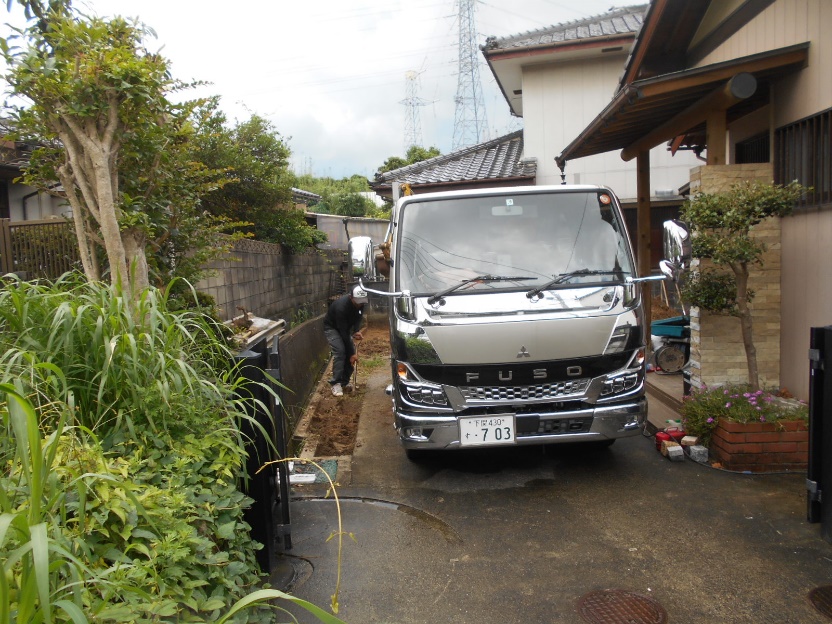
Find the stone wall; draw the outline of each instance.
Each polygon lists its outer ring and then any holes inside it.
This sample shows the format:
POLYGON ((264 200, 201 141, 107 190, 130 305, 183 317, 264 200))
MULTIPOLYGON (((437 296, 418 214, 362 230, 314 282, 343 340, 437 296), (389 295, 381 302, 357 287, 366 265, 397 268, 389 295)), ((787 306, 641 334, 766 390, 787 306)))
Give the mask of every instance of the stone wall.
POLYGON ((290 326, 324 313, 329 301, 343 293, 345 288, 346 252, 342 250, 315 250, 297 254, 286 253, 281 246, 257 241, 244 240, 236 243, 234 249, 226 257, 213 262, 207 267, 215 274, 196 284, 197 290, 213 296, 224 321, 241 314, 240 307, 262 318, 285 319, 290 326))
POLYGON ((281 382, 286 388, 279 391, 281 402, 286 413, 290 432, 295 430, 316 384, 330 357, 330 348, 323 334, 323 315, 294 327, 279 337, 278 348, 280 359, 281 382))
MULTIPOLYGON (((321 250, 300 254, 286 254, 279 245, 246 240, 238 242, 228 256, 209 265, 215 275, 196 284, 197 291, 212 295, 221 311, 222 320, 228 320, 241 314, 239 306, 259 317, 286 320, 287 331, 279 337, 280 380, 285 387, 280 393, 290 431, 294 429, 330 357, 330 348, 323 334, 323 316, 330 302, 355 284, 343 274, 347 268, 345 250, 321 250)), ((372 294, 365 313, 368 318, 387 319, 388 299, 372 294)), ((387 291, 387 282, 379 282, 366 285, 374 289, 387 291)))
MULTIPOLYGON (((768 249, 763 256, 762 265, 755 265, 750 268, 749 286, 756 294, 751 304, 754 343, 756 348, 760 382, 764 387, 778 387, 780 383, 780 283, 781 264, 780 251, 780 218, 771 218, 752 229, 752 237, 764 242, 768 249)), ((694 307, 691 311, 691 385, 696 388, 727 383, 744 383, 748 381, 747 362, 738 318, 707 313, 694 307)), ((698 192, 719 192, 728 190, 732 185, 745 180, 757 180, 770 183, 773 177, 771 164, 746 164, 742 165, 705 166, 693 169, 691 175, 691 194, 698 192)))

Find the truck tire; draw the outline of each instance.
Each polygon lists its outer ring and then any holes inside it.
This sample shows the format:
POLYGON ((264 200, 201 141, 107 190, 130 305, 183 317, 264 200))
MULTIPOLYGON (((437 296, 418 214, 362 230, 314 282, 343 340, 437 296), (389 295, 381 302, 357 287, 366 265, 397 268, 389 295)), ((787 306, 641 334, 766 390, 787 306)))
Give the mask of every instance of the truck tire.
POLYGON ((431 452, 423 449, 405 449, 405 453, 408 459, 413 462, 420 462, 425 460, 431 456, 431 452))

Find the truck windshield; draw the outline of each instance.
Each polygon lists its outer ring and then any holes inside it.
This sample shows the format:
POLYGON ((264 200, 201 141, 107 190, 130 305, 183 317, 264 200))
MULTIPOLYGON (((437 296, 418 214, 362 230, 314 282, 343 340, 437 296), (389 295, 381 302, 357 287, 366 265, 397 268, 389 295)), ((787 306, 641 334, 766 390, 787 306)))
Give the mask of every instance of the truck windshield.
POLYGON ((569 284, 618 282, 634 274, 624 227, 609 195, 602 191, 571 191, 457 198, 411 202, 404 205, 399 216, 399 244, 397 269, 400 288, 415 293, 434 294, 466 282, 466 287, 454 292, 465 293, 487 289, 512 289, 525 290, 546 287, 560 276, 571 273, 569 284), (472 279, 484 275, 500 275, 523 276, 523 282, 472 279))

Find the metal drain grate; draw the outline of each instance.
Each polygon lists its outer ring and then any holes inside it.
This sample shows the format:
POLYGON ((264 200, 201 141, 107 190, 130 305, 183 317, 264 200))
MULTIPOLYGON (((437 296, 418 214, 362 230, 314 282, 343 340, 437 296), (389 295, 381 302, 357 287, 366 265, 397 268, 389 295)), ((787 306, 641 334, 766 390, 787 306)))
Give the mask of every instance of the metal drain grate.
POLYGON ((585 621, 594 624, 665 624, 669 621, 666 611, 653 599, 630 591, 614 589, 589 592, 578 600, 578 613, 585 621))
POLYGON ((809 593, 808 597, 812 605, 822 614, 829 618, 832 618, 832 586, 822 586, 814 589, 809 593))

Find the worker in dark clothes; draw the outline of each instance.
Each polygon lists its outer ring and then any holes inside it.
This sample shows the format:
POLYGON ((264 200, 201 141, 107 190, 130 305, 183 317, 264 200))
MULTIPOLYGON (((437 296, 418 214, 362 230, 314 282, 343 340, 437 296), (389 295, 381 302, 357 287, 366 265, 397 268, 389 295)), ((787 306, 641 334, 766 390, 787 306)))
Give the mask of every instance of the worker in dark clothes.
POLYGON ((357 359, 355 344, 363 339, 362 329, 364 325, 363 312, 364 306, 368 300, 368 295, 360 286, 356 286, 351 292, 340 297, 331 304, 324 319, 324 330, 325 336, 332 348, 333 354, 333 368, 330 383, 333 395, 337 397, 343 396, 344 392, 351 392, 353 388, 350 382, 357 359))

